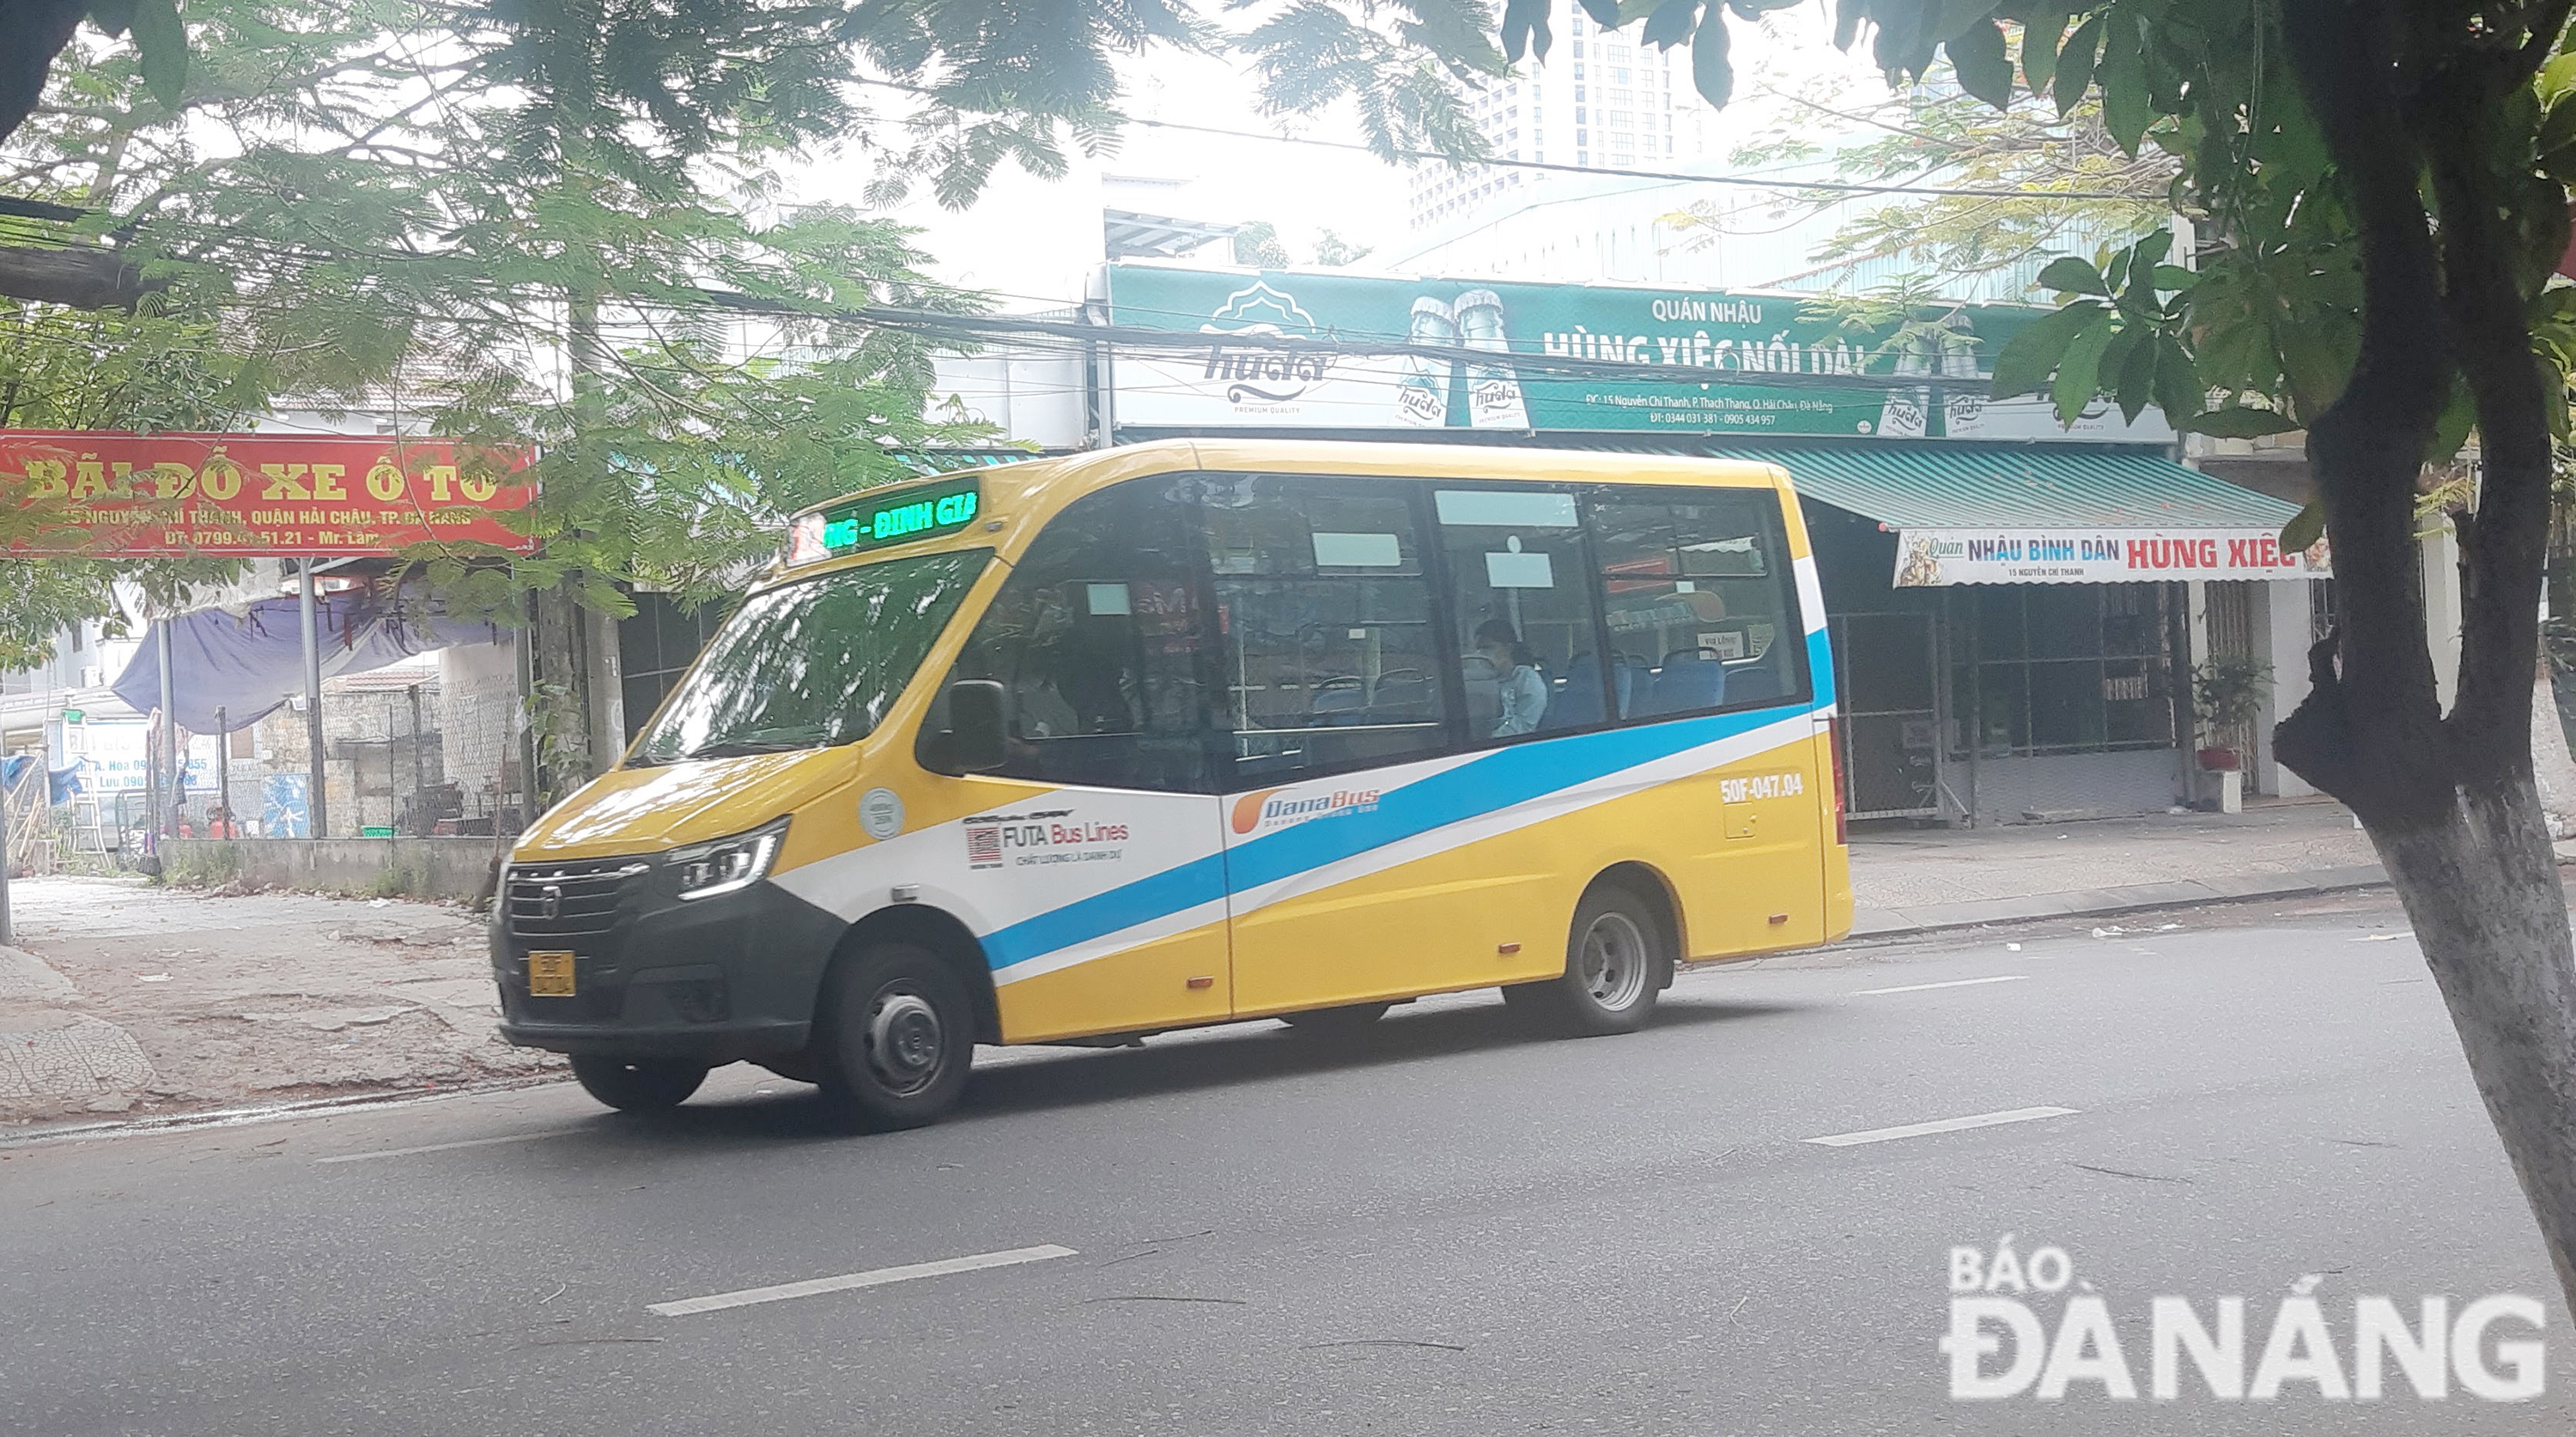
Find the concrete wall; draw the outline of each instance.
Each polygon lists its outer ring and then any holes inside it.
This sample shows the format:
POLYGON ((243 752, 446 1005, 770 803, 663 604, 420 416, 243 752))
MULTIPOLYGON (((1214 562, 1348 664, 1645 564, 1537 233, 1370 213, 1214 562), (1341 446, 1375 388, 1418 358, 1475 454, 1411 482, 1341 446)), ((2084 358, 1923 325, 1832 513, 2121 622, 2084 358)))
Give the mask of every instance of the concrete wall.
POLYGON ((383 897, 399 896, 476 901, 488 895, 496 846, 490 838, 307 839, 166 839, 161 846, 165 877, 175 883, 211 885, 238 882, 256 886, 383 897))
POLYGON ((520 735, 523 719, 517 688, 515 643, 447 647, 439 655, 439 724, 444 774, 468 796, 468 808, 480 811, 499 806, 500 795, 515 795, 519 787, 520 735))
MULTIPOLYGON (((1985 825, 2029 822, 2033 812, 2065 819, 2161 812, 2182 799, 2180 757, 2171 749, 1979 758, 1975 772, 1974 797, 1977 824, 1985 825)), ((1953 777, 1965 785, 1965 764, 1952 764, 1953 777)))

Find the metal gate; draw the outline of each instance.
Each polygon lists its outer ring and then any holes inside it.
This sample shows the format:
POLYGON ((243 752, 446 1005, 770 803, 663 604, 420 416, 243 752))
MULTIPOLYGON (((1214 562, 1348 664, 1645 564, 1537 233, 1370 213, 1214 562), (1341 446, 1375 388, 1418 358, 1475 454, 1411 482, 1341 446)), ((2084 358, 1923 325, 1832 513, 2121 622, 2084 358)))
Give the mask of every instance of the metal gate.
MULTIPOLYGON (((2209 658, 2257 658, 2254 636, 2254 581, 2211 581, 2206 585, 2205 616, 2209 658)), ((2258 747, 2254 724, 2248 723, 2211 735, 2242 754, 2253 755, 2258 747)), ((2250 761, 2244 765, 2244 792, 2251 794, 2258 791, 2261 766, 2250 761)))
POLYGON ((1829 627, 1840 686, 1841 741, 1850 817, 1857 819, 1939 816, 1945 759, 1941 731, 1939 631, 1935 613, 1910 611, 1832 615, 1829 627))

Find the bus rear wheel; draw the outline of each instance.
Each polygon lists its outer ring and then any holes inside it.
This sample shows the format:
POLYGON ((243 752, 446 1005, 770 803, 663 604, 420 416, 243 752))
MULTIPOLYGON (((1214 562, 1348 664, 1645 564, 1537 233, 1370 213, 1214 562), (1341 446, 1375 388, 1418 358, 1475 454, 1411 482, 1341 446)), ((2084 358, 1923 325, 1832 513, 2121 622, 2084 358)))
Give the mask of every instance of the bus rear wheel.
POLYGON ((595 1100, 617 1110, 640 1112, 669 1110, 681 1104, 699 1088, 710 1070, 707 1065, 679 1060, 626 1060, 593 1055, 574 1055, 569 1062, 577 1081, 595 1100))
POLYGON ((1566 970, 1555 978, 1503 988, 1505 1001, 1543 1030, 1562 1037, 1597 1036, 1633 1032, 1647 1021, 1674 965, 1663 925, 1651 907, 1628 888, 1605 884, 1594 887, 1579 904, 1570 927, 1566 970))
POLYGON ((873 945, 847 957, 827 979, 819 1019, 817 1078, 826 1102, 844 1124, 860 1132, 892 1131, 931 1124, 953 1107, 966 1084, 976 1032, 974 1007, 956 970, 927 948, 900 942, 873 945))

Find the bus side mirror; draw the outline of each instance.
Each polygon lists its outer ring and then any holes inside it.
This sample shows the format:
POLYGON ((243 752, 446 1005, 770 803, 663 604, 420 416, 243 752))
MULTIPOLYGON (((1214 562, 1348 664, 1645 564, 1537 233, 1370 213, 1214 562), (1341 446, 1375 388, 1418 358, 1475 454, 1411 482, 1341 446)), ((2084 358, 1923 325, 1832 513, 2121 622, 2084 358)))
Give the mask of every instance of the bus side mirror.
POLYGON ((1006 763, 1006 695, 1003 683, 991 680, 964 679, 952 683, 948 690, 949 728, 946 756, 958 771, 970 773, 995 772, 1006 763))

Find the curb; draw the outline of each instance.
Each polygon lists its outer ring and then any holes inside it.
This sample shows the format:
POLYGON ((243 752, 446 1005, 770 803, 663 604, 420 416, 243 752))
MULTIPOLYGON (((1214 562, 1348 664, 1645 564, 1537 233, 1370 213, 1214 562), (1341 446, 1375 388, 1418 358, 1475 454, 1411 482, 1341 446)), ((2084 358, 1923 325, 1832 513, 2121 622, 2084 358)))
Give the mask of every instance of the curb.
POLYGON ((486 1082, 459 1084, 434 1090, 386 1090, 253 1106, 202 1110, 107 1121, 33 1126, 13 1134, 0 1129, 0 1151, 77 1141, 152 1135, 208 1128, 227 1128, 331 1113, 410 1105, 571 1082, 569 1074, 552 1073, 498 1078, 486 1082))
MULTIPOLYGON (((2384 869, 2375 863, 2282 873, 2225 875, 2202 879, 2075 890, 2011 898, 1859 909, 1849 940, 1895 937, 2008 922, 2124 914, 2209 904, 2297 897, 2389 885, 2384 869)), ((2576 864, 2576 840, 2556 844, 2561 870, 2576 864)))

